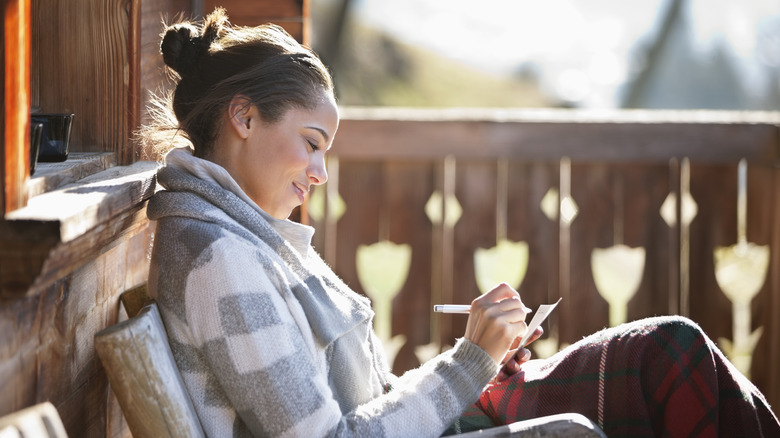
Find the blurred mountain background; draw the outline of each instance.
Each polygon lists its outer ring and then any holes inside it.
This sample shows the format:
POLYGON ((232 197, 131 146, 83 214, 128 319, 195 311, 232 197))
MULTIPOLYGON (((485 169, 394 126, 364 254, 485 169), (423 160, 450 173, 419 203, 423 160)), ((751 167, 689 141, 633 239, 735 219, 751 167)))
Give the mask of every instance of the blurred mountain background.
POLYGON ((333 71, 339 102, 344 105, 436 107, 560 107, 601 109, 624 108, 681 109, 780 110, 780 0, 549 0, 543 1, 512 0, 311 0, 312 45, 333 71))

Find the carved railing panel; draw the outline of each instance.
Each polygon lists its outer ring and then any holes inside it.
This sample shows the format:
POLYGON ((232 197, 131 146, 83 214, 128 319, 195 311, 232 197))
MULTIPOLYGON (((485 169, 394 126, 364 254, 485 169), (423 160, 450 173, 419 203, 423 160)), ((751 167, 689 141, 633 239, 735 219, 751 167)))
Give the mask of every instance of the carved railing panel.
MULTIPOLYGON (((775 370, 780 364, 780 271, 777 258, 780 228, 779 150, 776 114, 680 113, 673 116, 661 113, 614 113, 611 119, 592 119, 593 115, 561 112, 541 122, 538 114, 425 112, 396 110, 354 113, 347 109, 329 163, 330 181, 312 194, 310 220, 317 230, 315 243, 339 275, 378 304, 377 327, 388 341, 394 338, 394 369, 401 373, 449 346, 464 332, 466 316, 432 313, 432 303, 470 303, 492 281, 514 282, 529 307, 564 299, 545 325, 545 337, 531 346, 542 358, 596 330, 625 321, 656 315, 681 314, 694 319, 772 400, 780 399, 780 382, 775 370), (365 277, 371 262, 359 253, 375 245, 401 248, 404 270, 399 268, 391 299, 374 297, 365 277)), ((388 262, 387 251, 372 269, 388 262)))

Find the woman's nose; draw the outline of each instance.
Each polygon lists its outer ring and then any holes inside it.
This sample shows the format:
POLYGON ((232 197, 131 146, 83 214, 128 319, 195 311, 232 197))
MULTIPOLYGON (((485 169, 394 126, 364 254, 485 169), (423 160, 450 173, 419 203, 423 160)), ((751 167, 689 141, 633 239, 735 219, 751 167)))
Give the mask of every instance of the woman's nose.
POLYGON ((312 184, 316 185, 320 185, 326 183, 328 178, 324 156, 321 158, 317 158, 313 160, 307 171, 307 175, 310 179, 312 184))

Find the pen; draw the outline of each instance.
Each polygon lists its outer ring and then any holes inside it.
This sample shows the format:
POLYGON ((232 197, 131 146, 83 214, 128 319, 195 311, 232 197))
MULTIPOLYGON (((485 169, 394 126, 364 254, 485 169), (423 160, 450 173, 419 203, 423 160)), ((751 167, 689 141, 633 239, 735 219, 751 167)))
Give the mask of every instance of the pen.
POLYGON ((434 312, 447 313, 453 313, 468 314, 470 311, 471 305, 444 304, 439 305, 434 305, 434 312))
MULTIPOLYGON (((444 304, 434 305, 434 312, 447 313, 451 313, 468 314, 470 311, 471 305, 444 304)), ((529 313, 533 310, 526 307, 524 312, 529 313)))

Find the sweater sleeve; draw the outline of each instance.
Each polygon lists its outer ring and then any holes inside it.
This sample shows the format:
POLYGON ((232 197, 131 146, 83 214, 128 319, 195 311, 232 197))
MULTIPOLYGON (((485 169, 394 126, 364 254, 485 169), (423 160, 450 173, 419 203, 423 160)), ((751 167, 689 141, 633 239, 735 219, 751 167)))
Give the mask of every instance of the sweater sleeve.
POLYGON ((190 332, 208 370, 203 370, 206 390, 195 403, 205 429, 209 431, 210 416, 226 405, 235 409, 241 420, 232 425, 235 437, 243 427, 254 436, 438 436, 479 396, 482 389, 496 373, 497 366, 485 351, 468 341, 461 339, 453 349, 399 378, 394 389, 348 412, 342 412, 329 386, 327 370, 317 363, 313 339, 303 334, 308 330, 290 302, 291 296, 280 276, 273 274, 281 269, 249 248, 241 248, 240 239, 223 238, 214 242, 187 277, 185 310, 190 332))

